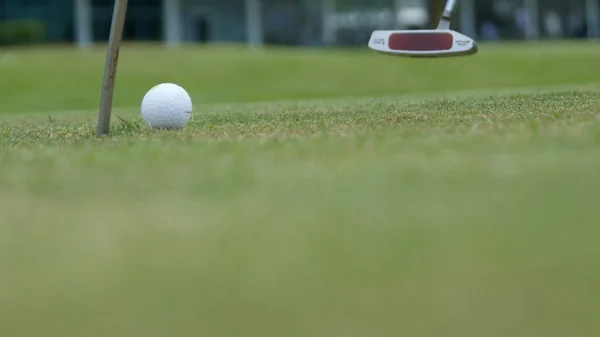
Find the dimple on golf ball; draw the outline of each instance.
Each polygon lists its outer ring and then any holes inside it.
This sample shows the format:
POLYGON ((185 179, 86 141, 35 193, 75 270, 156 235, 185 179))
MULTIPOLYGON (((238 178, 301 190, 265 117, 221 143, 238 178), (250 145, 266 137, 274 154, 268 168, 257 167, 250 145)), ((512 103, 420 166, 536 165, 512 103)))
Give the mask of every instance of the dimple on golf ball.
POLYGON ((192 114, 192 102, 191 98, 185 89, 178 85, 171 83, 162 83, 152 88, 147 92, 142 101, 141 113, 144 120, 151 128, 158 129, 181 129, 190 121, 192 114))

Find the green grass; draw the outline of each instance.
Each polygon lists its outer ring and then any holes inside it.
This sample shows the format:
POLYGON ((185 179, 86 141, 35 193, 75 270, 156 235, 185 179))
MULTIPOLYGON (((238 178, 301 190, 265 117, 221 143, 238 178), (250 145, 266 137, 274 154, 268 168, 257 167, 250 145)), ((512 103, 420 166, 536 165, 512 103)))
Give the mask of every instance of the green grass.
MULTIPOLYGON (((138 107, 145 92, 157 83, 176 82, 188 89, 197 103, 229 103, 236 102, 388 96, 419 93, 424 94, 446 91, 514 88, 519 87, 587 84, 600 82, 600 68, 597 64, 600 43, 547 45, 542 44, 520 45, 484 45, 477 57, 446 60, 401 60, 374 54, 368 50, 352 52, 334 50, 324 53, 318 50, 300 51, 293 49, 279 49, 268 52, 254 52, 234 47, 212 48, 185 47, 183 51, 161 50, 145 45, 124 46, 120 58, 115 103, 119 107, 138 107)), ((0 63, 0 90, 2 101, 0 112, 55 112, 67 110, 94 109, 98 106, 105 55, 104 48, 78 52, 67 49, 11 50, 4 66, 0 63)))
POLYGON ((600 212, 600 69, 595 64, 600 46, 596 44, 483 46, 481 56, 450 60, 414 60, 392 59, 359 51, 323 51, 273 50, 256 54, 235 48, 188 49, 168 52, 148 46, 127 46, 124 51, 118 81, 115 117, 111 137, 95 139, 95 116, 103 59, 102 51, 83 53, 63 49, 11 50, 16 63, 0 65, 0 179, 0 336, 345 336, 512 336, 599 336, 598 304, 600 212), (196 105, 193 122, 183 131, 157 132, 146 129, 139 117, 138 104, 147 89, 163 80, 180 83, 189 90, 196 105))

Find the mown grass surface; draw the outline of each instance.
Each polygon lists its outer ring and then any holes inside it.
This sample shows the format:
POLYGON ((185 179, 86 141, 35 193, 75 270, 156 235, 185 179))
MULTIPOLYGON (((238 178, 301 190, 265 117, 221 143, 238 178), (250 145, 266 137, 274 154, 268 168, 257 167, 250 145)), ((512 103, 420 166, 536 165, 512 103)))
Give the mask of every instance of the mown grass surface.
MULTIPOLYGON (((332 54, 306 53, 315 65, 298 82, 273 71, 280 85, 270 83, 269 75, 249 85, 246 77, 231 75, 231 91, 190 81, 191 72, 179 69, 178 60, 193 54, 171 52, 174 82, 187 82, 195 102, 230 100, 290 100, 298 97, 293 85, 315 97, 359 96, 363 98, 259 103, 197 105, 193 122, 183 131, 153 132, 142 125, 136 105, 140 95, 160 77, 144 62, 165 52, 148 49, 135 74, 123 61, 118 109, 110 138, 94 138, 94 112, 53 112, 94 107, 93 72, 68 85, 88 94, 56 98, 52 78, 43 76, 26 101, 3 91, 10 114, 2 116, 0 130, 0 336, 399 336, 599 336, 598 285, 600 281, 598 234, 600 190, 600 89, 592 83, 596 68, 589 61, 591 46, 580 46, 578 51, 543 45, 493 50, 474 58, 417 63, 363 54, 337 54, 340 63, 398 64, 403 70, 392 69, 408 78, 377 82, 369 67, 353 68, 357 82, 321 74, 332 54), (555 72, 513 71, 501 83, 488 76, 497 66, 527 62, 526 53, 537 53, 541 64, 558 64, 559 60, 580 60, 555 72), (432 69, 471 64, 485 70, 481 76, 457 77, 458 89, 505 88, 498 90, 447 93, 439 90, 454 89, 450 78, 441 82, 432 69), (555 89, 509 89, 532 84, 561 86, 555 89), (257 88, 280 86, 288 90, 265 92, 257 88), (314 90, 326 80, 332 90, 314 90), (47 113, 17 113, 47 109, 47 113), (403 96, 392 96, 394 86, 403 96)), ((282 51, 264 54, 263 63, 307 62, 303 57, 282 51)), ((229 51, 220 51, 224 70, 244 60, 229 51)), ((76 61, 80 56, 62 51, 46 51, 50 56, 63 53, 76 61)), ((20 60, 42 57, 24 52, 20 60)))
MULTIPOLYGON (((175 82, 185 87, 198 103, 230 103, 235 102, 393 96, 418 93, 427 94, 443 91, 482 89, 500 89, 537 86, 587 84, 600 82, 600 68, 597 64, 600 43, 580 43, 546 44, 538 43, 529 45, 483 45, 478 56, 470 58, 418 60, 390 58, 364 50, 355 51, 333 50, 325 52, 317 50, 275 49, 267 51, 251 51, 235 47, 185 47, 180 50, 159 49, 145 45, 124 45, 120 57, 115 102, 118 107, 138 108, 145 92, 159 82, 175 82)), ((98 106, 105 55, 105 48, 77 52, 71 49, 57 48, 53 49, 0 50, 0 112, 60 112, 66 110, 94 109, 98 106)))

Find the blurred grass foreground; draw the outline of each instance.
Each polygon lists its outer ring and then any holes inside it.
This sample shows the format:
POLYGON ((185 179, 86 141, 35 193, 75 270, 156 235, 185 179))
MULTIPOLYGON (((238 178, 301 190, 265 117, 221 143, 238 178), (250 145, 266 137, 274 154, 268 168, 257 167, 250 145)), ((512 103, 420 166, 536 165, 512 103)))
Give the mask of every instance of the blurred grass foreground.
POLYGON ((94 135, 105 49, 77 50, 60 46, 0 49, 0 337, 190 336, 297 337, 319 336, 600 337, 598 240, 600 217, 600 88, 599 45, 595 43, 485 44, 477 57, 444 60, 410 60, 385 57, 361 50, 302 50, 287 48, 252 50, 230 46, 187 47, 168 50, 149 45, 125 44, 121 55, 111 136, 99 140, 94 135), (159 82, 175 82, 188 89, 195 104, 193 121, 182 131, 151 131, 140 121, 139 104, 146 91, 159 82))

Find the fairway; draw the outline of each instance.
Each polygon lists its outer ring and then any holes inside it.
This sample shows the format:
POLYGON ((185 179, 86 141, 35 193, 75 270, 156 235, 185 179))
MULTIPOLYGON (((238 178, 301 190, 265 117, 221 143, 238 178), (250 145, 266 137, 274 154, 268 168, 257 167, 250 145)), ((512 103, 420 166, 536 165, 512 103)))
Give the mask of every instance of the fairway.
POLYGON ((240 336, 249 337, 362 336, 550 337, 599 336, 600 226, 600 43, 539 44, 483 45, 478 56, 457 59, 411 60, 385 57, 361 50, 312 50, 272 49, 253 51, 232 46, 192 47, 169 51, 151 45, 125 45, 119 65, 111 137, 95 138, 96 109, 99 102, 104 49, 85 51, 55 47, 0 51, 0 336, 240 336), (193 121, 182 131, 152 131, 143 126, 138 108, 145 91, 161 82, 177 82, 189 91, 195 104, 193 121))

